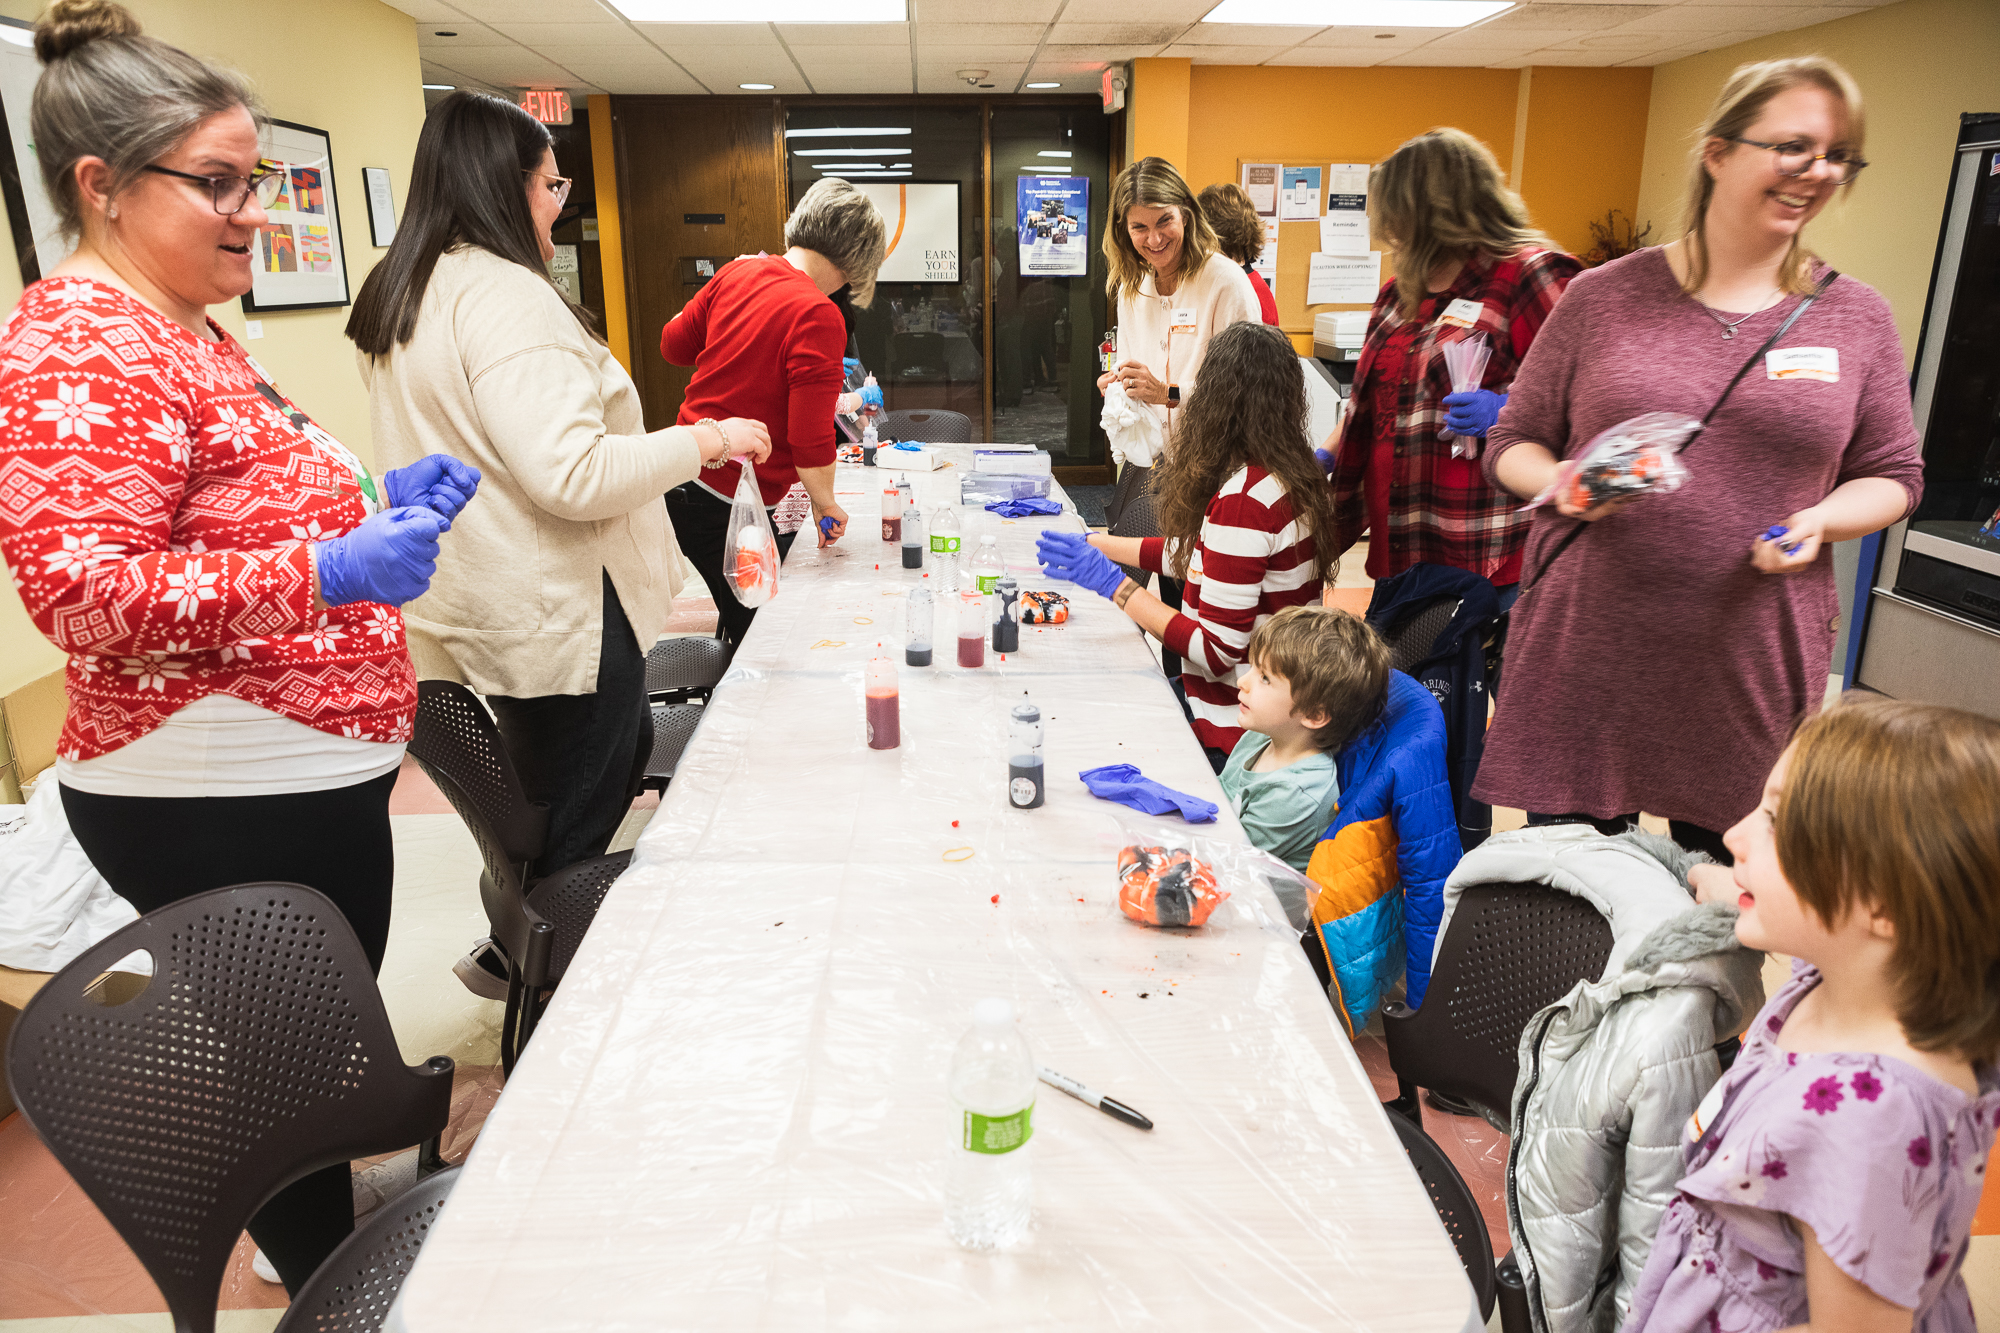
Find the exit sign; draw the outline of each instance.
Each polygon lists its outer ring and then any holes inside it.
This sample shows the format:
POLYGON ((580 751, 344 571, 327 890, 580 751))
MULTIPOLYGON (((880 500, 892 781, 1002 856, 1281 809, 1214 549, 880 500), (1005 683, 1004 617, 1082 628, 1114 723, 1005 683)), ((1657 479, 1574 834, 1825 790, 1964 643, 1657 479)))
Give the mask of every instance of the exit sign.
POLYGON ((566 126, 573 123, 573 112, 569 94, 563 90, 529 90, 524 92, 519 105, 537 120, 548 125, 566 126))

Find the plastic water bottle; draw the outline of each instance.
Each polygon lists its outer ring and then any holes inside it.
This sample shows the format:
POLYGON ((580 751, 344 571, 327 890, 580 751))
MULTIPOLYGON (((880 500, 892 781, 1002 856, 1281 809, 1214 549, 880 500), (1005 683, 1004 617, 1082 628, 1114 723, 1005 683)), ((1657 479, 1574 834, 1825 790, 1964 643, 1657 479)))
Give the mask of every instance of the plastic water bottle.
POLYGON ((998 580, 1005 571, 1005 563, 1000 553, 995 534, 987 533, 981 537, 979 546, 972 559, 970 572, 977 590, 980 594, 989 594, 993 592, 998 580))
POLYGON ((902 567, 906 569, 923 569, 927 547, 923 517, 919 508, 911 501, 905 507, 902 517, 900 539, 902 567))
POLYGON ((956 506, 947 503, 940 506, 934 516, 930 532, 930 549, 941 596, 955 593, 958 588, 958 568, 960 560, 961 532, 956 506))
POLYGON ((1014 808, 1031 809, 1043 806, 1045 798, 1044 767, 1042 755, 1043 730, 1041 714, 1024 691, 1022 699, 1010 710, 1008 754, 1009 802, 1014 808))
POLYGON ((954 1145, 945 1184, 945 1215, 948 1234, 964 1249, 986 1250, 1019 1241, 1029 1227, 1033 1204, 1033 1186, 1029 1154, 1038 1073, 1027 1043, 1016 1027, 1011 1002, 991 997, 975 1005, 972 1026, 961 1039, 954 1054, 949 1089, 953 1115, 954 1145))

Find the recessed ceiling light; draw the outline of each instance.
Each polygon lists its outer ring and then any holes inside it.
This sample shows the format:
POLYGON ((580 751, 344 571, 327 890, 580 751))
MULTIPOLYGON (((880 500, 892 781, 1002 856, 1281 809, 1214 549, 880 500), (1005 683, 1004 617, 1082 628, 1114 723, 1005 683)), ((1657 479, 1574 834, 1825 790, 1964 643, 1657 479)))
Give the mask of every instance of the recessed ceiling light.
POLYGON ((1066 150, 1042 150, 1037 153, 1038 157, 1069 158, 1073 156, 1073 152, 1066 150))
POLYGON ((786 138, 821 138, 855 136, 890 136, 911 134, 912 130, 908 128, 896 128, 880 127, 836 128, 789 129, 785 131, 786 138))
POLYGON ((739 83, 738 88, 744 90, 757 91, 774 90, 775 85, 768 83, 756 83, 739 83))
POLYGON ((421 86, 425 90, 450 91, 455 89, 455 85, 431 83, 426 83, 421 86))
POLYGON ((1025 85, 1028 89, 1055 89, 1060 87, 1060 82, 1032 82, 1025 85))
POLYGON ((821 0, 735 0, 726 15, 719 15, 712 0, 612 0, 613 7, 634 22, 763 24, 776 22, 815 23, 905 22, 908 18, 906 0, 844 0, 837 8, 825 5, 821 0))
POLYGON ((1329 26, 1449 28, 1462 27, 1515 7, 1514 0, 1223 0, 1201 21, 1252 25, 1325 27, 1329 26))

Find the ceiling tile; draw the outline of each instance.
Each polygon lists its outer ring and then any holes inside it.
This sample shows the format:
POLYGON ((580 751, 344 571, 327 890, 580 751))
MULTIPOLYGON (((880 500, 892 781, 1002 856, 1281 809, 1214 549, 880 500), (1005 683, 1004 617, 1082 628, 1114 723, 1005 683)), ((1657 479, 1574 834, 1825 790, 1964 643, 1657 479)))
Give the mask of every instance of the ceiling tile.
POLYGON ((645 74, 636 73, 608 76, 597 85, 608 93, 622 95, 702 95, 705 91, 702 85, 671 64, 665 64, 660 72, 645 74))
POLYGON ((643 40, 622 22, 608 21, 603 23, 495 24, 495 30, 507 37, 538 50, 545 46, 567 46, 571 47, 644 45, 643 40))
POLYGON ((1181 45, 1220 46, 1254 46, 1288 48, 1308 40, 1323 29, 1317 27, 1220 24, 1203 22, 1197 24, 1177 39, 1181 45))
POLYGON ((955 47, 1023 45, 1033 46, 1040 43, 1047 29, 1046 24, 958 23, 919 22, 914 26, 920 45, 947 44, 955 47))
POLYGON ((909 66, 906 58, 899 67, 887 61, 868 65, 851 65, 843 70, 825 77, 811 74, 814 89, 822 95, 907 95, 913 92, 909 66))
MULTIPOLYGON (((1136 11, 1130 0, 1070 0, 1062 10, 1061 21, 1065 23, 1128 23, 1136 21, 1165 24, 1176 23, 1184 25, 1194 23, 1215 7, 1215 0, 1150 0, 1141 11, 1136 11)), ((934 4, 937 0, 921 0, 922 4, 934 4)))
POLYGON ((1167 57, 1190 58, 1197 64, 1256 65, 1283 53, 1287 48, 1276 45, 1252 46, 1175 45, 1164 52, 1167 57))
POLYGON ((1499 15, 1479 25, 1477 31, 1552 30, 1599 30, 1627 23, 1663 7, 1596 3, 1590 4, 1558 4, 1534 3, 1499 15))
POLYGON ((1411 51, 1393 54, 1378 62, 1385 66, 1416 67, 1487 67, 1496 65, 1508 56, 1503 52, 1439 51, 1426 47, 1411 51))
POLYGON ((566 86, 575 82, 577 76, 554 63, 518 47, 506 48, 469 48, 445 62, 452 68, 506 89, 541 84, 566 86))
POLYGON ((1149 43, 1129 45, 1109 44, 1050 44, 1042 46, 1038 66, 1048 61, 1058 65, 1093 65, 1097 66, 1153 56, 1160 52, 1165 43, 1149 43))
POLYGON ((737 48, 718 48, 687 52, 673 52, 675 59, 700 81, 717 93, 737 93, 739 83, 756 82, 773 84, 777 93, 801 95, 807 92, 805 83, 792 63, 780 50, 771 58, 737 48))
POLYGON ((396 0, 392 7, 401 11, 420 21, 451 19, 463 19, 462 15, 440 0, 396 0))
POLYGON ((594 0, 451 0, 472 19, 490 24, 507 23, 543 23, 566 22, 588 23, 620 19, 615 10, 594 0))
POLYGON ((1606 67, 1619 57, 1616 53, 1602 52, 1542 50, 1521 58, 1495 62, 1496 67, 1517 67, 1523 65, 1606 67))
MULTIPOLYGON (((1379 50, 1404 50, 1439 38, 1439 34, 1433 29, 1394 29, 1339 27, 1317 33, 1303 43, 1300 49, 1345 48, 1379 50), (1394 34, 1385 38, 1377 34, 1389 30, 1394 34)), ((1518 44, 1510 37, 1498 43, 1503 46, 1518 44)))
POLYGON ((675 24, 642 23, 633 25, 653 43, 665 50, 743 47, 777 49, 777 39, 769 24, 757 23, 723 24, 675 24))
POLYGON ((1158 45, 1171 42, 1186 28, 1185 24, 1169 22, 1081 23, 1064 21, 1054 25, 1048 37, 1052 44, 1112 44, 1124 46, 1149 44, 1158 45))
POLYGON ((462 20, 449 25, 423 26, 416 31, 420 53, 427 54, 443 51, 484 47, 512 48, 517 45, 512 39, 492 29, 462 20), (440 37, 435 34, 440 31, 455 33, 453 37, 440 37))
POLYGON ((659 66, 674 64, 666 56, 635 38, 632 46, 625 48, 593 47, 551 47, 537 48, 536 53, 575 72, 579 76, 595 80, 594 73, 633 70, 644 72, 659 66))
MULTIPOLYGON (((866 24, 836 24, 779 24, 779 34, 795 53, 821 47, 901 47, 908 48, 911 25, 900 23, 866 24)), ((906 69, 903 81, 908 82, 906 69)), ((870 56, 868 60, 873 61, 878 57, 870 56)))
POLYGON ((1549 43, 1538 49, 1553 52, 1584 52, 1595 51, 1603 53, 1606 61, 1625 59, 1636 53, 1660 50, 1682 44, 1681 40, 1665 34, 1635 33, 1596 33, 1549 43))
MULTIPOLYGON (((928 94, 966 94, 976 90, 957 78, 949 66, 930 65, 922 61, 922 49, 918 48, 920 60, 918 82, 918 92, 928 94)), ((1010 91, 1025 76, 1026 64, 1000 65, 981 61, 978 67, 989 69, 989 77, 984 81, 994 84, 993 92, 1010 91)))
POLYGON ((1399 51, 1389 43, 1383 42, 1381 50, 1354 48, 1328 48, 1300 47, 1272 58, 1265 62, 1270 67, 1365 67, 1382 63, 1399 51))
POLYGON ((1628 30, 1691 34, 1730 31, 1765 33, 1790 30, 1819 23, 1860 11, 1822 7, 1760 5, 1729 6, 1713 5, 1677 5, 1633 20, 1621 27, 1628 30))
POLYGON ((1002 16, 1008 21, 1045 24, 1053 19, 1062 7, 1061 0, 908 0, 908 11, 912 20, 922 23, 956 22, 971 23, 991 22, 1002 16))
POLYGON ((920 32, 913 42, 920 63, 930 65, 996 69, 1002 64, 1024 65, 1037 54, 1034 44, 971 46, 926 41, 920 32))

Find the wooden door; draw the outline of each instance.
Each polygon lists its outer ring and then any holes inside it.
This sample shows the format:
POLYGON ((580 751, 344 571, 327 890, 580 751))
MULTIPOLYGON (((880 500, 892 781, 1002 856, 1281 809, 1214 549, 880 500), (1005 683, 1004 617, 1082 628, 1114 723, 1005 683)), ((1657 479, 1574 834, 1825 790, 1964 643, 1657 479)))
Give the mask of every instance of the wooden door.
POLYGON ((617 96, 612 101, 619 170, 634 378, 644 403, 647 429, 658 430, 674 423, 693 370, 668 365, 659 354, 662 330, 702 285, 698 260, 727 261, 741 254, 780 253, 787 204, 780 191, 782 160, 777 103, 768 98, 617 96))

